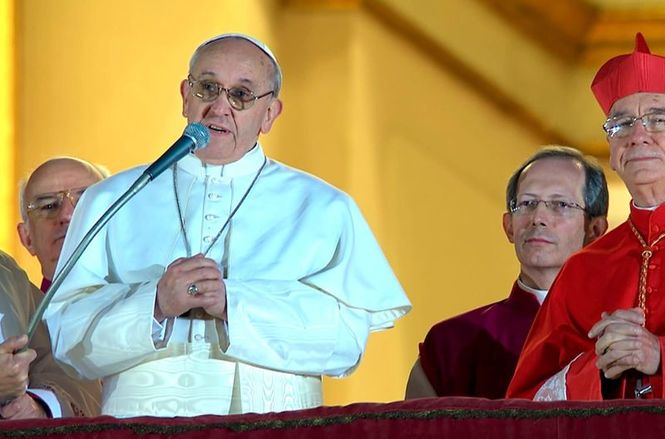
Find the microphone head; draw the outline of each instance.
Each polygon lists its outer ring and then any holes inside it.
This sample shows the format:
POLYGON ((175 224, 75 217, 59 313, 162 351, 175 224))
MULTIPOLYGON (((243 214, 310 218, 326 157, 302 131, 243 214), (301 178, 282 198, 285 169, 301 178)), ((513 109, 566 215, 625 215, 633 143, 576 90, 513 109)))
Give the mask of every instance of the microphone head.
POLYGON ((198 122, 192 122, 187 125, 184 131, 183 135, 190 137, 193 141, 195 145, 192 151, 203 148, 208 144, 209 140, 209 133, 207 128, 202 124, 198 122))

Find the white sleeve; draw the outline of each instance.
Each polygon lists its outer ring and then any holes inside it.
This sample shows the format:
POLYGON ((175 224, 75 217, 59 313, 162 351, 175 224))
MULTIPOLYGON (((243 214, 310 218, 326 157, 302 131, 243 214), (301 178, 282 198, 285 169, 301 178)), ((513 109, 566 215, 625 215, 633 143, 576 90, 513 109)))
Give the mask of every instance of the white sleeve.
MULTIPOLYGON (((260 366, 304 374, 340 376, 346 375, 355 369, 363 353, 370 332, 393 327, 394 321, 410 309, 410 304, 364 219, 353 201, 347 198, 331 215, 337 217, 336 234, 330 238, 325 266, 299 280, 251 279, 226 279, 229 347, 226 354, 260 366)), ((299 248, 304 262, 313 252, 307 236, 293 236, 289 242, 292 247, 299 248)), ((315 257, 322 258, 320 250, 315 257)))
MULTIPOLYGON (((158 350, 153 339, 154 322, 153 313, 157 280, 138 284, 110 284, 100 287, 78 288, 67 290, 62 296, 56 295, 48 310, 46 316, 51 336, 54 356, 61 362, 73 367, 85 379, 96 379, 116 373, 140 363, 145 358, 158 350)), ((88 284, 95 285, 94 281, 88 284)))
POLYGON ((28 388, 27 392, 31 393, 40 398, 48 407, 51 413, 51 418, 58 418, 62 417, 62 410, 59 402, 53 391, 42 389, 34 389, 28 388))
MULTIPOLYGON (((118 283, 111 273, 116 263, 113 254, 107 252, 108 239, 108 224, 92 241, 54 296, 44 315, 50 334, 54 357, 60 362, 72 368, 82 377, 88 379, 99 379, 136 365, 158 350, 153 339, 153 315, 157 284, 165 267, 154 265, 140 277, 136 276, 130 282, 118 283)), ((113 192, 94 193, 94 187, 84 193, 75 210, 56 269, 57 274, 85 234, 114 200, 113 192)), ((127 257, 123 253, 117 257, 127 257)))
POLYGON ((368 311, 347 307, 332 296, 296 281, 240 281, 226 280, 229 347, 225 354, 257 365, 304 374, 342 376, 353 370, 359 362, 366 343, 370 327, 368 311))

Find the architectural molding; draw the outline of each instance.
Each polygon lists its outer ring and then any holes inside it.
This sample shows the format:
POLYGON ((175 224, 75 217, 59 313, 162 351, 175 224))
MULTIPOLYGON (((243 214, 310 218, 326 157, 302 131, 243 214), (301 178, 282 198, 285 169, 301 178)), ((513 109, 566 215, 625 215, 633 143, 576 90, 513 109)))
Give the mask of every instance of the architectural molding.
MULTIPOLYGON (((584 0, 558 0, 554 2, 544 2, 536 0, 475 0, 484 4, 550 53, 569 64, 593 68, 613 56, 632 51, 636 32, 640 31, 647 37, 651 50, 656 53, 665 53, 665 0, 662 8, 652 6, 646 9, 603 9, 584 0)), ((484 75, 471 67, 426 31, 382 0, 283 0, 285 5, 292 8, 362 10, 410 44, 417 50, 492 104, 499 111, 507 115, 531 132, 545 144, 574 144, 585 152, 605 160, 608 156, 607 145, 603 143, 580 145, 573 142, 567 136, 545 124, 542 118, 521 104, 509 94, 505 92, 484 75)))
POLYGON ((545 125, 539 117, 500 89, 483 75, 470 67, 439 42, 412 22, 380 0, 363 0, 362 5, 364 10, 397 35, 408 41, 413 47, 481 96, 487 101, 494 105, 498 111, 509 116, 536 136, 541 139, 543 144, 573 144, 566 136, 545 125))
POLYGON ((590 66, 596 66, 614 55, 631 51, 634 46, 635 33, 639 31, 645 35, 653 52, 665 53, 665 2, 660 6, 653 4, 647 7, 636 6, 628 8, 599 7, 584 0, 557 0, 556 2, 531 0, 477 0, 489 7, 506 20, 514 28, 519 30, 554 55, 568 63, 590 66))

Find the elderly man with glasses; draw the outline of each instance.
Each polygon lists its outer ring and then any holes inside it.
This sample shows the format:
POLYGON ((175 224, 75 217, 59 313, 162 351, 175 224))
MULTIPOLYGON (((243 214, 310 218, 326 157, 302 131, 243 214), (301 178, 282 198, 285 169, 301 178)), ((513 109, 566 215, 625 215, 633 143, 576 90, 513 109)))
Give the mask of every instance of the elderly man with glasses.
POLYGON ((665 341, 665 191, 665 58, 651 54, 642 35, 637 34, 635 52, 613 58, 603 65, 595 76, 591 88, 607 117, 604 127, 609 145, 611 166, 621 177, 632 197, 629 219, 569 260, 561 272, 535 321, 520 358, 508 392, 508 397, 526 397, 541 400, 594 400, 618 398, 665 398, 663 382, 663 348, 665 341))
POLYGON ((42 276, 41 290, 45 292, 50 285, 74 209, 83 192, 91 185, 100 181, 109 174, 106 170, 83 160, 71 157, 56 157, 45 162, 38 167, 21 183, 19 191, 19 204, 22 221, 16 226, 22 244, 32 255, 37 257, 41 266, 42 276))
MULTIPOLYGON (((291 410, 321 405, 321 375, 342 377, 354 371, 363 354, 369 332, 388 328, 411 307, 356 204, 349 196, 318 179, 267 158, 257 138, 269 131, 281 112, 281 70, 272 52, 262 43, 246 35, 228 34, 213 38, 199 46, 192 57, 187 77, 181 82, 182 112, 189 122, 201 122, 210 134, 210 143, 179 161, 132 199, 95 238, 58 291, 46 314, 57 358, 88 378, 103 378, 102 413, 115 416, 186 416, 291 410)), ((63 261, 103 211, 141 174, 144 166, 113 176, 84 193, 63 248, 63 261)))
POLYGON ((520 267, 520 273, 508 298, 467 312, 441 322, 431 328, 419 349, 420 354, 413 368, 407 385, 406 398, 441 396, 469 396, 495 399, 503 398, 515 368, 519 354, 534 317, 565 260, 572 254, 604 233, 607 229, 608 189, 602 168, 592 159, 569 147, 551 146, 539 150, 516 170, 508 181, 506 192, 506 212, 503 216, 503 226, 508 240, 513 244, 520 267))

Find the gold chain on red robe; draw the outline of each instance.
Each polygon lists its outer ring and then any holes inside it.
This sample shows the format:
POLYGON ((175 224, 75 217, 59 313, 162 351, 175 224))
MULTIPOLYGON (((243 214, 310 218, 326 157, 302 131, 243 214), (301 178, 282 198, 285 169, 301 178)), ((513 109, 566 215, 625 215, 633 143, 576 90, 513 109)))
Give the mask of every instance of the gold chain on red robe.
POLYGON ((665 237, 665 232, 661 234, 653 241, 648 245, 634 225, 629 217, 628 224, 643 248, 641 255, 642 255, 642 263, 640 273, 638 291, 638 306, 643 310, 645 317, 645 321, 644 326, 646 326, 647 309, 646 306, 646 295, 647 293, 646 288, 649 261, 654 251, 654 246, 665 237))

